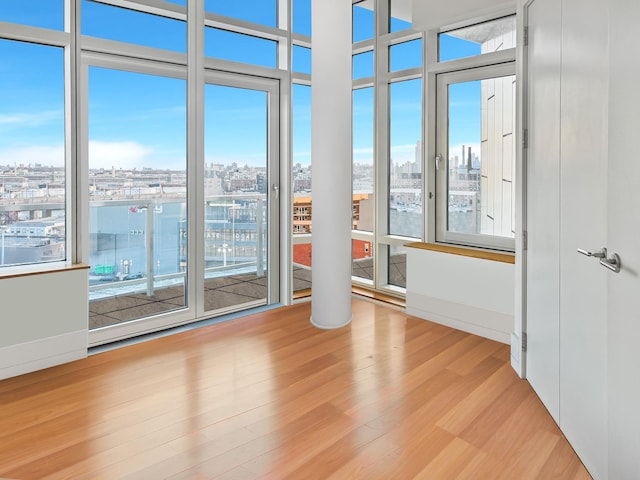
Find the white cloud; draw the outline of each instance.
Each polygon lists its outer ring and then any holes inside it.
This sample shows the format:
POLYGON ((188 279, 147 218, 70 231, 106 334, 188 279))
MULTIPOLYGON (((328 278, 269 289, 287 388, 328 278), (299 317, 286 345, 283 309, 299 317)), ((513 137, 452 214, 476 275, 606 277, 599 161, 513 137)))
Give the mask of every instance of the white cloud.
POLYGON ((45 124, 55 120, 62 120, 65 112, 52 110, 53 111, 47 111, 28 113, 4 114, 0 115, 0 125, 7 126, 21 127, 24 126, 37 126, 45 124))
POLYGON ((147 167, 158 167, 153 157, 154 151, 153 147, 145 145, 132 141, 116 142, 94 141, 89 141, 89 148, 90 168, 94 169, 101 168, 109 169, 112 167, 127 169, 147 167))
POLYGON ((50 166, 64 166, 64 147, 60 145, 58 146, 31 146, 20 148, 11 148, 0 151, 0 165, 7 165, 22 164, 26 165, 39 163, 40 164, 50 166))
MULTIPOLYGON (((89 145, 90 167, 110 169, 112 166, 117 168, 128 169, 148 167, 153 168, 161 168, 184 169, 186 162, 183 152, 166 150, 160 151, 151 146, 131 141, 118 142, 90 141, 89 145)), ((16 164, 31 165, 38 163, 43 165, 64 166, 65 153, 63 145, 33 145, 24 147, 13 147, 0 150, 0 165, 12 165, 16 164)))
POLYGON ((368 155, 372 156, 373 154, 373 148, 369 147, 364 147, 366 148, 355 148, 353 149, 353 153, 355 156, 360 155, 368 155))

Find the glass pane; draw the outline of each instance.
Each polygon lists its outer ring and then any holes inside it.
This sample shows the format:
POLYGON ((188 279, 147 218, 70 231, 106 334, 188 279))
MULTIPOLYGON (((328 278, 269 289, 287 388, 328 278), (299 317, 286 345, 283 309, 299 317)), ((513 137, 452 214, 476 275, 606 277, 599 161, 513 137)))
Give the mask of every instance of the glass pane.
POLYGON ((64 52, 61 48, 8 40, 0 40, 0 57, 2 61, 2 73, 0 77, 0 266, 65 260, 65 147, 64 124, 65 111, 64 98, 64 52))
POLYGON ((406 289, 406 249, 402 246, 388 246, 388 284, 406 289))
POLYGON ((82 34, 106 39, 181 52, 186 52, 186 26, 185 22, 156 15, 118 7, 111 6, 87 0, 82 1, 82 34), (157 32, 162 32, 161 36, 157 32))
POLYGON ((8 1, 3 1, 0 10, 0 21, 9 22, 44 28, 59 30, 64 30, 64 0, 10 0, 8 1))
POLYGON ((354 213, 353 229, 373 232, 374 203, 374 87, 353 90, 353 102, 352 106, 353 112, 353 167, 352 165, 354 213))
POLYGON ((205 231, 203 260, 204 264, 205 312, 231 308, 254 302, 265 304, 267 297, 267 243, 268 221, 267 196, 269 181, 267 175, 268 149, 268 92, 211 84, 205 86, 205 231))
MULTIPOLYGON (((293 199, 293 235, 311 233, 312 224, 311 169, 311 87, 306 85, 294 84, 292 95, 292 125, 293 147, 293 165, 292 169, 294 198, 293 199)), ((294 296, 310 294, 311 282, 312 249, 310 237, 305 244, 295 239, 293 249, 293 288, 294 296)))
POLYGON ((312 245, 310 237, 306 243, 295 243, 293 250, 292 277, 293 282, 292 289, 294 298, 301 298, 310 296, 312 285, 312 271, 311 267, 312 261, 312 245))
POLYGON ((356 277, 367 282, 373 282, 374 275, 373 254, 373 244, 371 241, 361 240, 352 240, 352 276, 356 277))
MULTIPOLYGON (((293 185, 294 197, 307 197, 310 202, 311 190, 311 87, 304 85, 294 84, 292 98, 293 107, 292 122, 293 150, 293 185)), ((294 220, 294 227, 301 231, 293 233, 309 233, 311 229, 310 218, 308 223, 296 223, 294 220)))
POLYGON ((422 64, 422 40, 419 39, 414 40, 393 45, 389 47, 390 65, 390 72, 411 68, 420 67, 422 64))
POLYGON ((261 66, 275 68, 277 64, 277 42, 270 40, 260 38, 219 29, 209 27, 205 29, 205 52, 206 56, 243 63, 247 63, 261 66))
POLYGON ((515 144, 513 139, 515 112, 515 75, 449 85, 448 184, 448 230, 452 232, 514 237, 513 215, 515 198, 514 192, 515 144))
POLYGON ((411 28, 412 26, 412 2, 404 0, 389 0, 390 17, 389 26, 389 33, 395 32, 411 28))
POLYGON ((293 71, 306 74, 311 74, 311 49, 295 45, 293 47, 293 71))
POLYGON ((89 170, 90 220, 89 230, 90 248, 90 328, 97 328, 178 309, 185 306, 186 252, 186 81, 178 79, 93 67, 89 68, 89 170))
POLYGON ((422 234, 422 132, 422 79, 409 80, 390 84, 390 149, 389 182, 389 234, 398 235, 420 238, 422 234))
POLYGON ((439 61, 453 60, 516 47, 516 25, 515 16, 510 16, 442 33, 439 36, 439 61))
POLYGON ((359 54, 353 56, 353 63, 352 67, 353 75, 353 79, 365 78, 374 76, 374 51, 368 51, 363 53, 359 54))
POLYGON ((218 0, 205 0, 205 11, 260 24, 272 27, 277 27, 277 0, 244 0, 240 1, 218 0))
POLYGON ((374 0, 364 0, 353 5, 353 26, 352 39, 354 43, 357 42, 373 39, 375 35, 375 25, 374 4, 374 0))
POLYGON ((312 32, 311 25, 311 0, 293 0, 293 32, 302 35, 311 36, 312 32))

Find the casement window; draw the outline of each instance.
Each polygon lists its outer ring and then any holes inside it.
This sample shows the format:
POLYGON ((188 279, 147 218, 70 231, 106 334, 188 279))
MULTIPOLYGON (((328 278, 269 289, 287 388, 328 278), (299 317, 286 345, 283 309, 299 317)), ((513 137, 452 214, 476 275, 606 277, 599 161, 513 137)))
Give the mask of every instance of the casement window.
POLYGON ((515 65, 515 16, 503 18, 439 34, 439 61, 432 69, 436 92, 436 150, 435 154, 436 198, 436 241, 483 248, 513 251, 515 246, 515 120, 516 88, 515 65))

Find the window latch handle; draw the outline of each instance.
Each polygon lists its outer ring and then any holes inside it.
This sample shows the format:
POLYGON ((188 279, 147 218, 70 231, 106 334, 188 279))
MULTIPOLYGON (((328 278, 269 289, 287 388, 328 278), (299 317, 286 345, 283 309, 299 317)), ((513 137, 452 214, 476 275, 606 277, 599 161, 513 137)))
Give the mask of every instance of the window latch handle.
POLYGON ((439 170, 440 168, 440 161, 442 160, 442 156, 441 154, 437 154, 435 158, 435 162, 436 170, 439 170))

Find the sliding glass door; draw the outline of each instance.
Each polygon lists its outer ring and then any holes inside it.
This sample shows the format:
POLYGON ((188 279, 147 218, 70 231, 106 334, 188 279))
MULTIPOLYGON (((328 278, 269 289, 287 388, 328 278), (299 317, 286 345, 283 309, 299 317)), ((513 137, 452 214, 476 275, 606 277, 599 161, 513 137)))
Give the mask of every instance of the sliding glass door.
POLYGON ((134 69, 96 55, 83 70, 88 107, 83 113, 87 131, 83 144, 85 194, 83 260, 90 264, 89 297, 91 344, 99 344, 279 301, 278 243, 279 163, 279 81, 237 74, 207 71, 202 105, 197 107, 201 134, 188 130, 187 83, 182 68, 158 68, 149 62, 145 68, 134 69), (188 145, 200 145, 190 151, 188 145))

